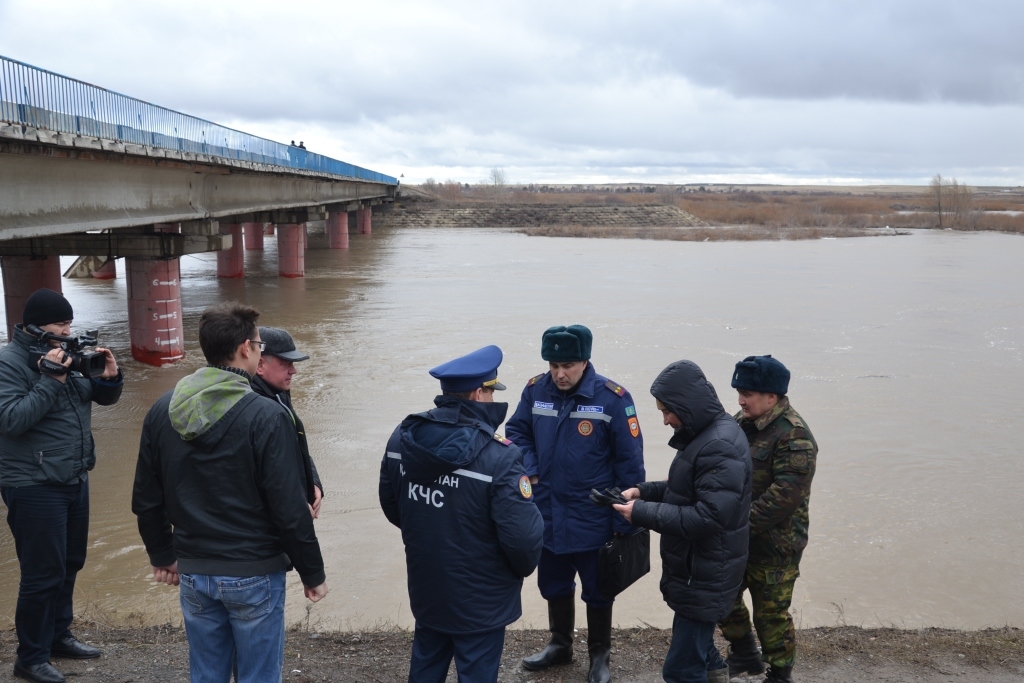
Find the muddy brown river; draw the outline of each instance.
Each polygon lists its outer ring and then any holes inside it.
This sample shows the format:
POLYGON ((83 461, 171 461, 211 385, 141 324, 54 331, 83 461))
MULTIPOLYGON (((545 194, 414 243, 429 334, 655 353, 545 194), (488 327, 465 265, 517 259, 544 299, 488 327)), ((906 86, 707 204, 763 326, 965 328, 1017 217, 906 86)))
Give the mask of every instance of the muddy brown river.
MULTIPOLYGON (((539 356, 540 333, 549 325, 581 322, 595 331, 593 359, 598 371, 628 387, 637 400, 649 478, 664 478, 673 453, 647 388, 664 365, 684 357, 700 364, 731 411, 736 395, 728 386, 733 363, 749 354, 773 353, 793 370, 790 397, 813 430, 821 448, 811 502, 811 537, 796 590, 794 611, 799 627, 837 624, 962 627, 1024 626, 1024 543, 1020 535, 1024 513, 1021 400, 1024 371, 1024 237, 927 231, 909 236, 790 242, 669 242, 529 237, 501 230, 402 230, 352 236, 350 251, 311 250, 305 280, 278 279, 273 239, 265 252, 247 252, 244 281, 217 280, 213 254, 182 259, 188 359, 174 367, 150 368, 129 359, 125 281, 63 281, 82 327, 98 325, 126 371, 126 387, 119 405, 93 411, 99 462, 91 477, 92 516, 89 560, 79 577, 75 604, 80 614, 115 623, 180 623, 176 591, 153 582, 129 504, 140 426, 148 407, 182 376, 203 365, 195 331, 202 308, 232 298, 259 306, 263 323, 287 328, 313 359, 301 364, 292 392, 327 492, 317 529, 327 566, 330 596, 307 611, 294 573, 290 574, 288 618, 324 628, 350 629, 411 624, 400 533, 387 523, 377 504, 378 467, 388 435, 404 415, 431 407, 436 385, 425 371, 442 361, 494 342, 507 354, 500 370, 513 410, 524 382, 546 368, 539 356)), ((657 566, 617 600, 617 625, 670 626, 671 614, 660 598, 657 566)), ((0 524, 0 625, 12 624, 19 571, 9 530, 0 524)), ((547 615, 533 576, 525 581, 523 626, 545 627, 547 615)))

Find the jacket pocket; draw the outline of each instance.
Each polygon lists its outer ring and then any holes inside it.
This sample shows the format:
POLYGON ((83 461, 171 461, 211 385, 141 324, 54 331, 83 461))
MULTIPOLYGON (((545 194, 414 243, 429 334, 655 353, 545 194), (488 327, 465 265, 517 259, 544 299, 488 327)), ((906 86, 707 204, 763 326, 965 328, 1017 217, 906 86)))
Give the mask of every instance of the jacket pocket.
POLYGON ((75 449, 71 447, 44 451, 36 451, 35 456, 37 467, 33 475, 33 481, 46 484, 66 484, 73 478, 75 463, 75 449))
POLYGON ((230 615, 245 620, 251 620, 268 614, 272 606, 270 580, 268 576, 259 576, 230 581, 219 581, 218 584, 221 600, 230 615))
POLYGON ((86 442, 84 469, 87 471, 92 471, 96 463, 95 444, 90 428, 90 430, 84 434, 86 442))

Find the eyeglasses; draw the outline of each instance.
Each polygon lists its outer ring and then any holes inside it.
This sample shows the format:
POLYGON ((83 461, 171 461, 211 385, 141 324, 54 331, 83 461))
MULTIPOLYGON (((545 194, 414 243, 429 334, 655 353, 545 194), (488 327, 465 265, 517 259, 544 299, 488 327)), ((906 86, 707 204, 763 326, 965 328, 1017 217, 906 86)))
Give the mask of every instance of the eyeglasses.
POLYGON ((261 354, 265 349, 267 342, 259 340, 249 340, 250 344, 256 344, 261 354))

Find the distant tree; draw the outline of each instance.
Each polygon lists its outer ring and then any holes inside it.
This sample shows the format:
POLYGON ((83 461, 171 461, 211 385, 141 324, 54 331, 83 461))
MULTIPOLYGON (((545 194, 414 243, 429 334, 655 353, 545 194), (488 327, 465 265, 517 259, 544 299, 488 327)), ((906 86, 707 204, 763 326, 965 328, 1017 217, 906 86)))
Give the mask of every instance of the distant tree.
POLYGON ((440 184, 437 191, 441 198, 447 201, 457 201, 463 197, 463 190, 462 185, 458 182, 450 179, 440 184))
POLYGON ((959 182, 956 178, 946 179, 938 173, 931 181, 928 187, 928 192, 932 208, 936 215, 939 229, 945 226, 952 227, 959 227, 967 223, 972 215, 973 194, 968 185, 959 182))
POLYGON ((428 190, 432 192, 436 190, 437 184, 435 179, 431 177, 426 179, 423 185, 428 190))
POLYGON ((508 184, 508 180, 506 172, 501 168, 496 167, 491 169, 489 176, 489 183, 496 189, 504 189, 508 184))

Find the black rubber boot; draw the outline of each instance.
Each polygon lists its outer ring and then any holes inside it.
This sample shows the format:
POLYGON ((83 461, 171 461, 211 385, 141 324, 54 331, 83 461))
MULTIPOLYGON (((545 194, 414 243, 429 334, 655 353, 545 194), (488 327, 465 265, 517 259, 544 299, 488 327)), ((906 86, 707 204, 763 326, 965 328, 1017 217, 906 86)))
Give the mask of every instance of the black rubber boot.
POLYGON ((753 675, 758 675, 765 672, 765 665, 761 658, 761 651, 757 644, 754 633, 751 632, 738 641, 730 642, 730 651, 726 660, 729 670, 730 678, 746 674, 753 675))
POLYGON ((590 658, 590 667, 588 675, 588 683, 608 683, 611 679, 609 666, 610 660, 612 620, 612 604, 605 607, 594 607, 587 605, 588 634, 588 650, 590 658))
POLYGON ((763 683, 794 683, 794 679, 792 677, 792 666, 786 667, 777 667, 772 664, 769 668, 768 673, 763 683))
POLYGON ((572 651, 574 623, 574 595, 570 595, 564 598, 548 601, 549 621, 549 629, 552 635, 549 644, 541 651, 522 660, 522 664, 525 669, 532 671, 542 670, 554 665, 570 664, 572 660, 572 651))

